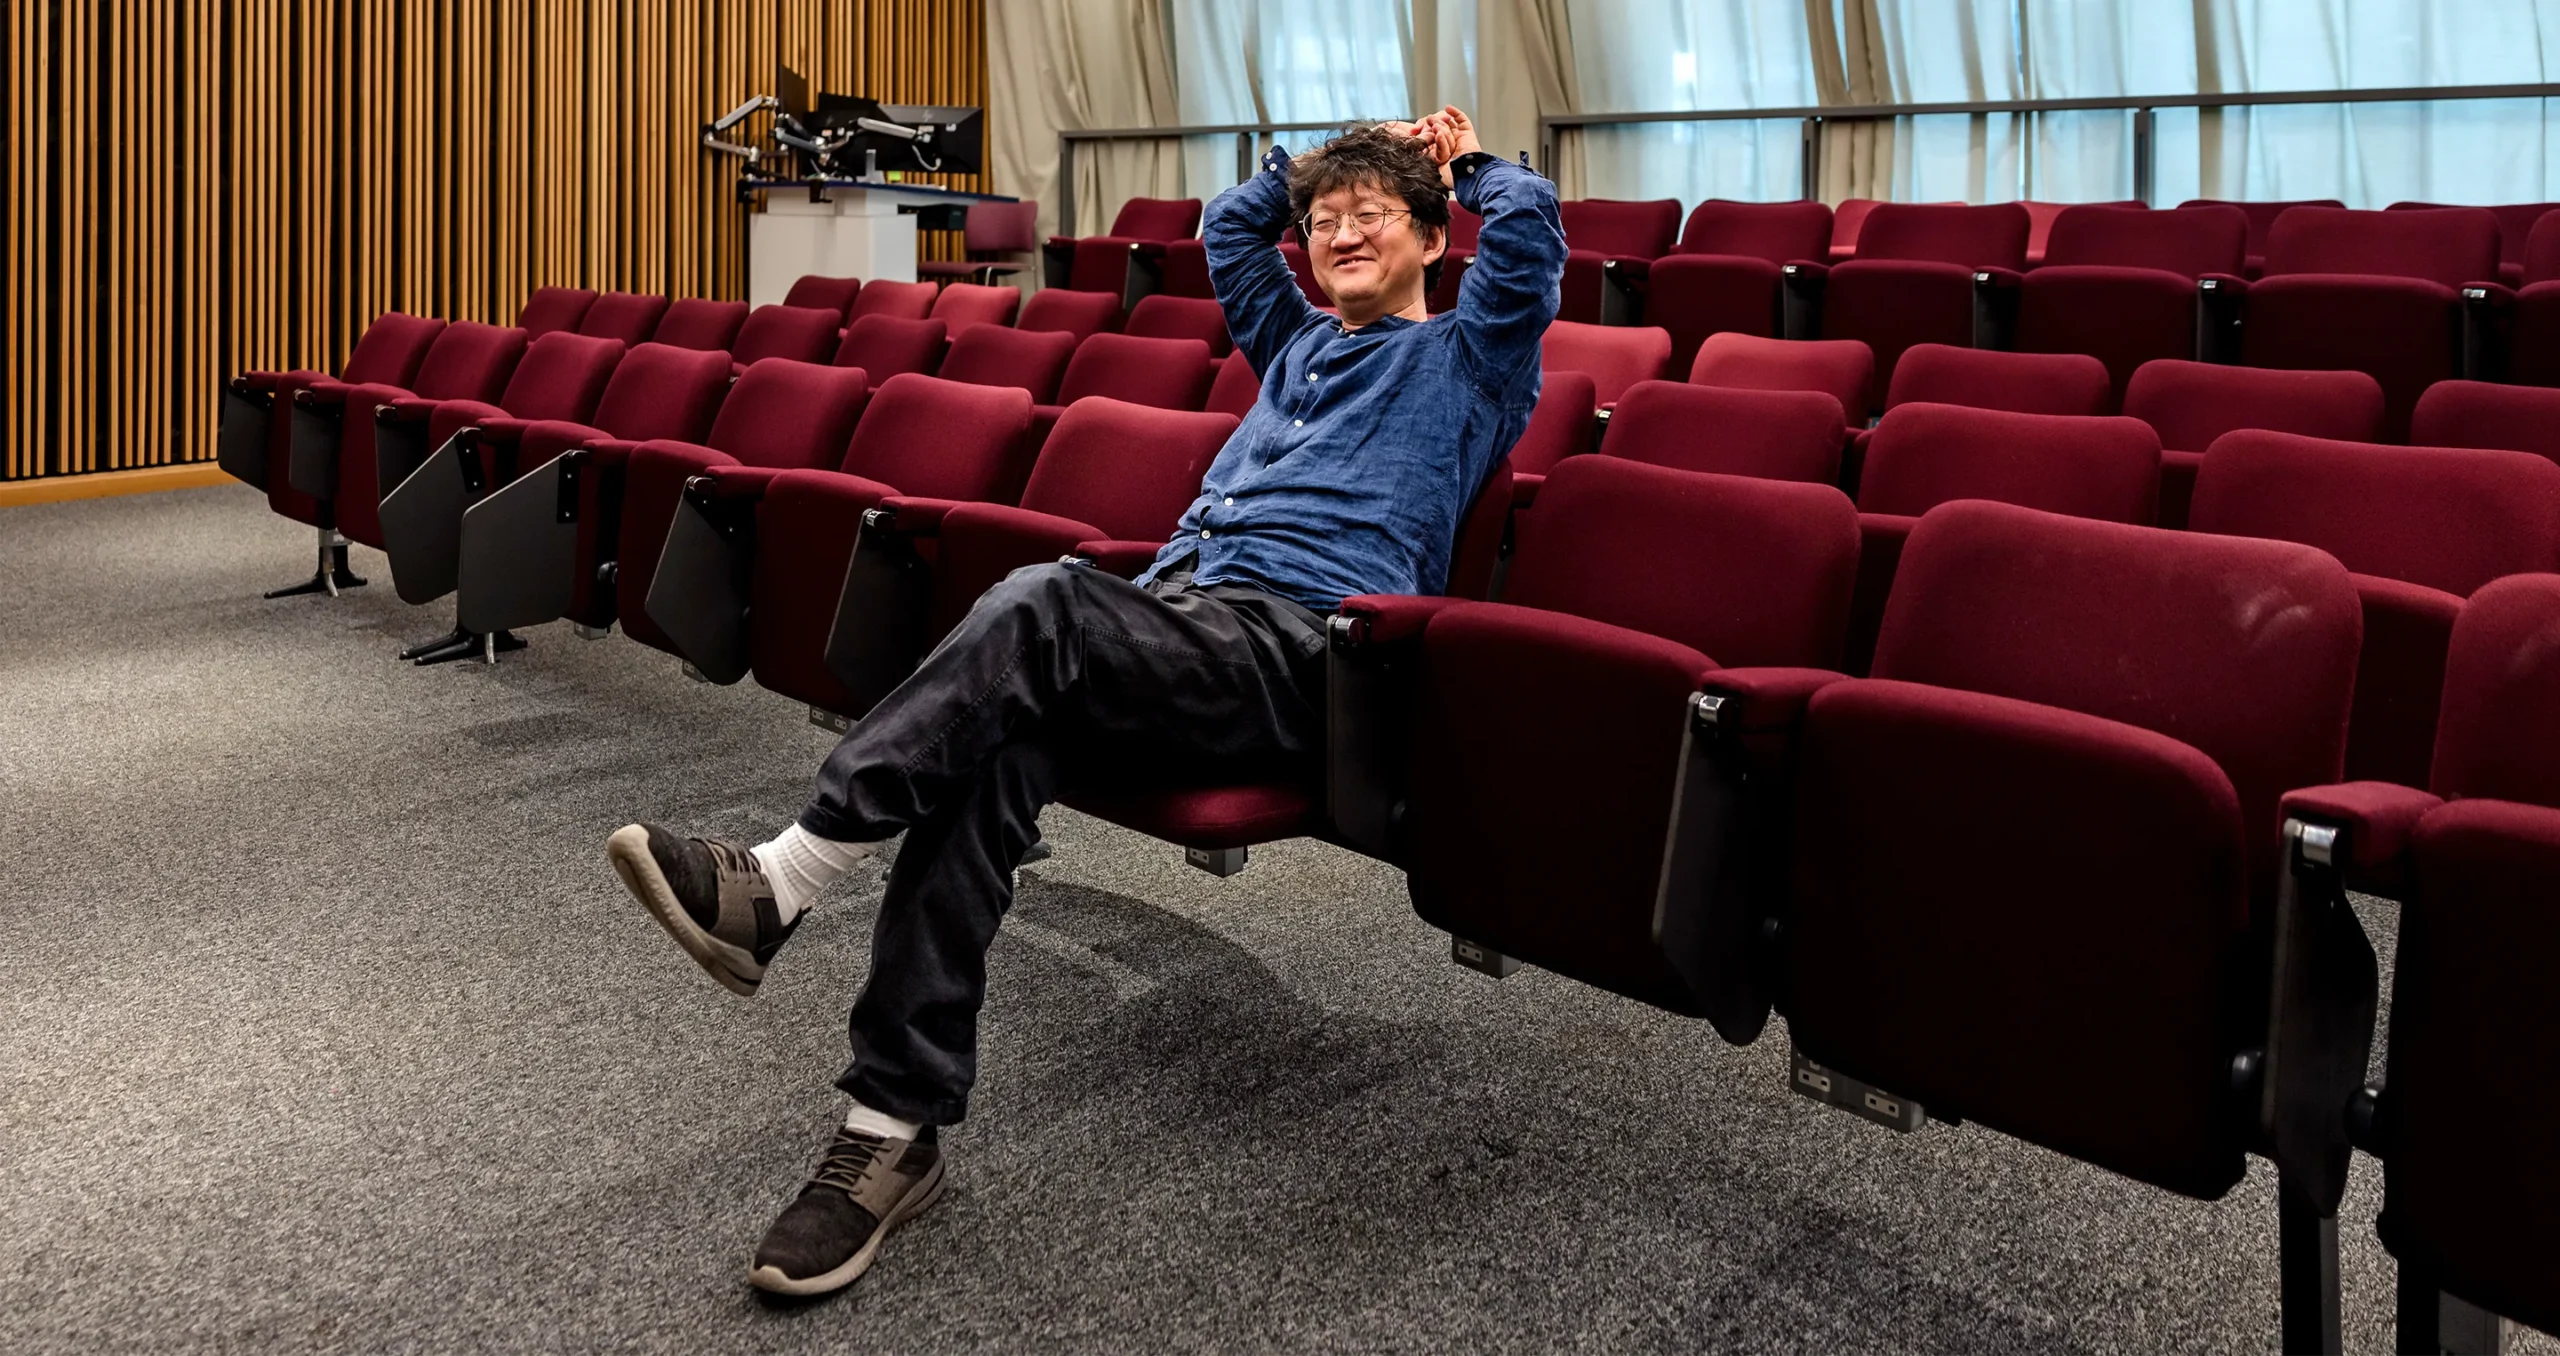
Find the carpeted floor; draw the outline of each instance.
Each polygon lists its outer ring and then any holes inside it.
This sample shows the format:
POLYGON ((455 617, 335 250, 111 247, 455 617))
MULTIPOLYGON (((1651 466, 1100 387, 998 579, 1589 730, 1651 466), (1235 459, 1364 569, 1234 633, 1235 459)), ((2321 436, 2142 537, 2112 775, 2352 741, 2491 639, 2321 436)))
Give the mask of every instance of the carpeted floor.
MULTIPOLYGON (((794 812, 830 739, 772 693, 688 683, 664 654, 545 627, 500 666, 407 667, 391 651, 450 620, 397 602, 379 556, 357 552, 374 585, 338 600, 257 597, 308 570, 310 536, 228 488, 0 511, 0 1350, 464 1351, 1583 1350, 2247 1351, 2276 1345, 2273 1174, 2262 1164, 2223 1202, 2175 1199, 1967 1126, 1900 1137, 1788 1093, 1783 1030, 1736 1050, 1697 1025, 1533 971, 1499 983, 1452 966, 1388 868, 1315 844, 1278 845, 1223 882, 1185 867, 1175 850, 1061 810, 991 958, 982 1081, 971 1119, 948 1136, 953 1188, 849 1295, 800 1308, 765 1305, 743 1285, 746 1256, 841 1114, 842 1011, 862 979, 879 874, 865 869, 806 926, 752 1003, 716 989, 622 895, 600 853, 604 834, 632 817, 759 838, 794 812)), ((2342 1228, 2350 1350, 2389 1350, 2390 1264, 2370 1234, 2380 1175, 2361 1159, 2342 1228)))

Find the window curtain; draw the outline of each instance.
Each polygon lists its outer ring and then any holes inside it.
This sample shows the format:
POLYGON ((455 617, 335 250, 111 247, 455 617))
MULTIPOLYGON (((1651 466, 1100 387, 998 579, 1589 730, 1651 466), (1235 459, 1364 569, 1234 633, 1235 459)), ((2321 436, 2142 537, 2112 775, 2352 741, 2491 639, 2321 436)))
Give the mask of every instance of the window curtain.
MULTIPOLYGON (((1578 109, 1644 111, 1810 106, 1824 100, 1812 61, 1807 0, 1550 0, 1544 7, 1565 17, 1544 27, 1570 46, 1562 65, 1572 78, 1558 90, 1578 109)), ((1566 132, 1558 139, 1559 185, 1573 196, 1640 198, 1787 200, 1801 195, 1801 123, 1787 119, 1621 125, 1566 132)))
POLYGON ((1057 6, 1041 0, 987 0, 990 82, 1007 96, 995 100, 990 135, 997 191, 1039 200, 1041 234, 1087 234, 1105 231, 1118 207, 1132 196, 1181 196, 1182 164, 1175 143, 1134 141, 1080 144, 1075 155, 1076 221, 1060 222, 1056 216, 1059 130, 1172 124, 1177 114, 1169 49, 1157 0, 1081 0, 1057 6))
MULTIPOLYGON (((2163 197, 2167 195, 2171 146, 2177 146, 2180 177, 2205 196, 2273 199, 2336 197, 2355 207, 2380 207, 2406 199, 2479 203, 2546 201, 2560 191, 2550 111, 2541 100, 2463 101, 2428 104, 2313 105, 2212 111, 2178 120, 2195 138, 2163 142, 2163 197)), ((2538 83, 2555 80, 2554 44, 2560 44, 2560 3, 2548 0, 2212 0, 2196 32, 2199 75, 2216 92, 2538 83)))
MULTIPOLYGON (((1180 122, 1191 124, 1342 122, 1410 117, 1416 109, 1410 73, 1416 64, 1413 13, 1410 4, 1370 0, 1163 0, 1173 47, 1180 122)), ((1206 199, 1239 181, 1239 140, 1236 136, 1186 137, 1181 144, 1185 194, 1206 199)), ((1282 134, 1284 143, 1307 144, 1323 133, 1282 134)))

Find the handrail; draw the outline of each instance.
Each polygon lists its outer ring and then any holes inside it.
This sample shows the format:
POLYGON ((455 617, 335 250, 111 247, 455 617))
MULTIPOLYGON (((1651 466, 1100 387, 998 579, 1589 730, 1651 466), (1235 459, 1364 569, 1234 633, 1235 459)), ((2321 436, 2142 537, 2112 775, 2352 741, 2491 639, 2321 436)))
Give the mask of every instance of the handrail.
POLYGON ((1189 136, 1232 135, 1238 137, 1237 160, 1239 183, 1251 177, 1258 141, 1272 133, 1298 131, 1333 131, 1355 120, 1339 119, 1326 121, 1283 123, 1245 123, 1061 130, 1058 134, 1058 184, 1056 192, 1060 233, 1075 233, 1075 195, 1072 161, 1074 143, 1089 141, 1148 140, 1176 139, 1189 136))
POLYGON ((1926 103, 1902 103, 1676 111, 1546 114, 1539 117, 1539 162, 1551 176, 1555 170, 1555 134, 1561 128, 1699 121, 1800 121, 1802 125, 1801 193, 1812 198, 1820 181, 1821 139, 1817 130, 1825 121, 1866 121, 1921 116, 2103 111, 2135 112, 2134 196, 2148 202, 2155 182, 2156 142, 2153 135, 2154 111, 2163 108, 2211 108, 2535 98, 2560 98, 2560 83, 2160 95, 1926 103))

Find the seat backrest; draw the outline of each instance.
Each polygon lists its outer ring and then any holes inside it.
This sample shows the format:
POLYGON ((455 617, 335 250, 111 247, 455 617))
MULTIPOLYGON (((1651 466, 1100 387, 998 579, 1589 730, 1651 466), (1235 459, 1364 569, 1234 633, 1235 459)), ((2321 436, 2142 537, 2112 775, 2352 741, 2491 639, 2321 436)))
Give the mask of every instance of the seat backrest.
POLYGON ((1079 344, 1059 385, 1058 404, 1068 404, 1088 396, 1104 396, 1158 408, 1199 410, 1215 374, 1208 344, 1196 339, 1148 338, 1117 334, 1099 334, 1079 344))
POLYGON ((1846 431, 1838 400, 1823 392, 1746 390, 1656 380, 1630 386, 1616 405, 1602 449, 1604 454, 1682 470, 1831 485, 1838 480, 1846 431))
POLYGON ((619 438, 636 441, 664 438, 698 442, 706 436, 732 380, 728 354, 645 342, 628 350, 615 368, 589 421, 619 438))
POLYGON ((787 306, 831 310, 837 315, 839 325, 848 317, 863 287, 863 282, 859 278, 804 275, 793 282, 781 304, 787 306))
POLYGON ((524 329, 471 322, 453 322, 438 333, 421 360, 408 388, 420 397, 439 400, 458 399, 490 402, 498 400, 526 354, 530 340, 524 329))
POLYGON ((833 469, 840 466, 871 389, 867 375, 861 371, 769 357, 747 367, 724 400, 705 443, 751 466, 797 469, 833 469))
POLYGON ((1563 235, 1569 248, 1613 256, 1627 256, 1650 259, 1670 251, 1680 224, 1680 206, 1677 199, 1634 201, 1591 198, 1561 202, 1558 207, 1563 235))
POLYGON ((1957 499, 1988 499, 2076 517, 2126 523, 2150 523, 2156 519, 2160 460, 2157 434, 2142 421, 2121 417, 2046 415, 1917 403, 1891 409, 1874 430, 1859 484, 1859 507, 1867 512, 1915 516, 1957 499))
POLYGON ((1061 331, 1073 335, 1078 342, 1097 333, 1118 332, 1122 323, 1121 298, 1114 293, 1082 291, 1052 286, 1033 294, 1023 306, 1015 327, 1028 331, 1061 331))
POLYGON ((902 282, 886 280, 875 280, 865 284, 844 317, 847 323, 868 315, 880 315, 912 319, 923 319, 928 317, 937 298, 938 288, 931 282, 902 282))
POLYGON ((529 340, 553 332, 573 332, 597 295, 591 289, 560 287, 539 287, 532 292, 521 310, 515 327, 524 330, 529 340))
POLYGON ((2560 388, 2522 386, 2462 380, 2437 381, 2420 397, 2412 417, 2411 442, 2425 446, 2501 449, 2530 452, 2560 463, 2560 388))
MULTIPOLYGON (((2501 264, 2520 265, 2525 261, 2530 235, 2544 217, 2560 205, 2553 203, 2484 204, 2478 209, 2490 212, 2498 220, 2501 234, 2501 264)), ((2388 211, 2441 210, 2465 205, 2405 201, 2389 204, 2388 211)))
POLYGON ((2043 266, 2102 266, 2152 268, 2196 278, 2208 274, 2240 275, 2247 261, 2248 219, 2236 208, 2220 205, 2167 212, 2108 205, 2076 205, 2055 216, 2042 258, 2043 266))
POLYGON ((2095 207, 2120 210, 2149 211, 2148 204, 2138 199, 2120 200, 2097 203, 2070 203, 2021 199, 2018 204, 2029 213, 2030 229, 2026 256, 2031 265, 2052 262, 2049 253, 2051 234, 2056 222, 2064 215, 2080 207, 2095 207))
POLYGON ((1973 501, 1942 506, 1919 522, 1902 551, 1871 674, 2064 708, 2146 729, 2195 747, 2220 766, 2237 791, 2255 892, 2266 899, 2281 848, 2275 816, 2283 792, 2339 778, 2362 627, 2359 598, 2343 567, 2316 548, 2076 519, 2004 504, 1973 501))
POLYGON ((443 320, 392 312, 377 317, 360 337, 340 371, 340 379, 349 384, 384 384, 409 388, 431 347, 447 326, 443 320))
POLYGON ((653 335, 654 342, 695 349, 729 351, 749 313, 747 303, 694 298, 675 300, 661 318, 653 335))
POLYGON ((2527 285, 2548 281, 2560 281, 2560 212, 2547 214, 2536 222, 2528 236, 2522 263, 2523 283, 2527 285))
POLYGON ((1544 475, 1565 459, 1590 452, 1595 436, 1596 386, 1588 373, 1566 370, 1550 370, 1543 373, 1541 389, 1529 421, 1507 456, 1514 475, 1544 475))
POLYGON ((2340 208, 2298 207, 2281 214, 2269 232, 2263 271, 2268 278, 2297 274, 2343 274, 2417 278, 2449 287, 2497 279, 2500 244, 2497 219, 2483 209, 2465 208, 2410 211, 2357 211, 2340 208))
POLYGON ((1142 241, 1162 242, 1197 236, 1202 214, 1202 201, 1196 198, 1173 199, 1130 198, 1116 214, 1108 235, 1142 241))
POLYGON ((2297 542, 2324 549, 2351 570, 2466 596, 2490 580, 2511 574, 2560 570, 2560 466, 2529 453, 2495 450, 2413 447, 2339 441, 2243 429, 2218 439, 2202 460, 2189 521, 2192 530, 2297 542))
POLYGON ((1858 556, 1857 515, 1835 487, 1684 472, 1603 455, 1569 458, 1550 472, 1535 504, 1514 518, 1515 545, 1502 601, 1574 615, 1659 636, 1696 648, 1722 666, 1838 666, 1858 556))
POLYGON ((2560 576, 2536 574, 2509 577, 2484 586, 2467 601, 2454 627, 2445 669, 2443 698, 2429 786, 2445 797, 2485 797, 2560 808, 2560 576))
POLYGON ((2015 202, 1983 205, 1880 203, 1870 212, 1857 238, 1856 257, 1861 260, 1899 260, 1937 262, 1973 267, 2024 268, 2031 221, 2025 209, 2015 202))
POLYGON ((2150 423, 2160 435, 2163 449, 2202 453, 2224 434, 2240 428, 2258 428, 2354 441, 2378 440, 2384 431, 2384 393, 2375 378, 2361 371, 2277 370, 2157 358, 2137 368, 2125 391, 2124 414, 2150 423))
POLYGON ((958 282, 952 282, 944 286, 932 305, 929 318, 942 322, 953 336, 972 326, 982 324, 1011 325, 1022 303, 1022 294, 1019 288, 958 282))
POLYGON ((1687 377, 1692 384, 1759 390, 1814 390, 1833 395, 1851 428, 1864 428, 1869 420, 1868 395, 1875 362, 1871 348, 1861 340, 1783 340, 1725 332, 1710 335, 1701 346, 1687 377))
POLYGON ((1709 198, 1691 211, 1673 253, 1693 253, 1760 258, 1774 263, 1824 260, 1832 231, 1833 212, 1819 201, 1753 203, 1709 198))
POLYGON ((845 451, 841 470, 887 484, 905 495, 966 500, 984 499, 1008 484, 1031 422, 1030 394, 1017 388, 960 383, 918 374, 902 374, 877 385, 845 451))
POLYGON ((1542 361, 1544 369, 1582 371, 1592 376, 1601 405, 1612 404, 1629 385, 1662 377, 1672 348, 1669 331, 1655 326, 1610 326, 1559 320, 1549 324, 1542 341, 1542 361))
POLYGON ((621 341, 555 331, 532 340, 515 366, 497 405, 519 419, 554 419, 585 422, 590 419, 610 377, 627 349, 621 341))
POLYGON ((1221 304, 1213 299, 1180 297, 1158 294, 1144 297, 1130 310, 1121 332, 1129 336, 1156 338, 1188 338, 1201 340, 1210 346, 1213 356, 1223 356, 1233 348, 1221 304))
POLYGON ((787 304, 758 307, 743 322, 732 346, 732 357, 738 364, 751 364, 770 356, 808 362, 828 362, 838 342, 839 317, 832 309, 787 304))
POLYGON ((2231 207, 2241 211, 2249 226, 2248 252, 2252 255, 2264 255, 2274 223, 2286 211, 2298 207, 2343 208, 2343 202, 2333 199, 2260 201, 2217 200, 2200 198, 2180 203, 2180 210, 2220 207, 2231 207))
POLYGON ((1082 400, 1065 411, 1043 444, 1021 497, 1022 508, 1076 520, 1100 528, 1102 537, 1119 540, 1159 540, 1169 536, 1191 501, 1199 495, 1206 470, 1238 425, 1234 415, 1158 409, 1105 398, 1082 400))
POLYGON ((1241 349, 1229 353, 1220 363, 1204 407, 1206 411, 1230 414, 1240 419, 1249 413, 1259 396, 1262 382, 1241 349))
POLYGON ((993 326, 975 326, 953 337, 938 374, 948 380, 972 384, 1016 387, 1027 391, 1036 403, 1053 403, 1061 379, 1076 347, 1076 335, 1059 331, 1035 331, 993 326))
POLYGON ((874 383, 884 383, 890 376, 911 372, 933 375, 942 362, 947 341, 944 322, 932 319, 910 319, 879 315, 858 316, 847 329, 833 356, 833 366, 862 368, 874 383))
POLYGON ((1037 242, 1036 223, 1039 204, 1036 199, 1025 199, 1013 202, 976 202, 969 205, 964 216, 964 249, 973 254, 1005 254, 1032 250, 1037 242))
POLYGON ((1915 345, 1906 351, 1891 379, 1885 408, 1889 411, 1903 404, 1921 402, 2051 415, 2095 415, 2107 412, 2113 387, 2109 372, 2099 359, 2079 353, 2024 353, 1964 348, 1932 343, 1915 345))
POLYGON ((618 339, 629 345, 639 345, 650 341, 669 305, 666 297, 628 292, 605 292, 598 295, 580 320, 576 332, 584 335, 618 339))
POLYGON ((1853 197, 1844 199, 1833 207, 1832 230, 1828 257, 1836 259, 1853 256, 1866 220, 1876 207, 1883 205, 1882 200, 1853 197))

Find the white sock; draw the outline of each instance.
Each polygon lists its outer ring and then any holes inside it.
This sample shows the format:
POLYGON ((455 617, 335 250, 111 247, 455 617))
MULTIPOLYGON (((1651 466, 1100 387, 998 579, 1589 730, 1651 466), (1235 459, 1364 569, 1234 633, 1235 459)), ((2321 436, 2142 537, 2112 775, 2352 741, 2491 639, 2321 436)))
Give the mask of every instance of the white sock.
POLYGON ((770 841, 756 846, 751 851, 774 888, 781 921, 786 924, 814 905, 822 891, 857 863, 873 854, 875 845, 837 842, 810 833, 795 822, 770 841))
POLYGON ((914 1140, 921 1132, 921 1123, 897 1119, 857 1101, 852 1106, 845 1122, 846 1128, 888 1139, 914 1140))

